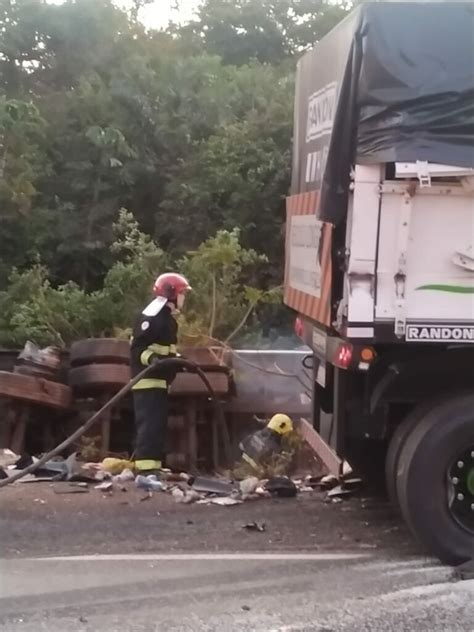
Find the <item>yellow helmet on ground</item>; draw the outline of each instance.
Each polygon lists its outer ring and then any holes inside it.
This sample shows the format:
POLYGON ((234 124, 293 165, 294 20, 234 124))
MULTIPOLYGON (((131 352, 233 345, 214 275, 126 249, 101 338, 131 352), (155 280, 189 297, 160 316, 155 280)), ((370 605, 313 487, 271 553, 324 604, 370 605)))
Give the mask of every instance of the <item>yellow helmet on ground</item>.
POLYGON ((293 430, 293 424, 291 419, 288 415, 279 413, 273 416, 267 425, 267 429, 268 428, 281 435, 285 435, 293 430))

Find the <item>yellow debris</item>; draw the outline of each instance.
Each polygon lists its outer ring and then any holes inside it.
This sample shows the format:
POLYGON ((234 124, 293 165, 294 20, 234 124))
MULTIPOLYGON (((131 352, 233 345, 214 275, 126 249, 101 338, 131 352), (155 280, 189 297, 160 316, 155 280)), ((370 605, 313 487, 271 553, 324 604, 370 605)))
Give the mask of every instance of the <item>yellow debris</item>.
POLYGON ((105 471, 113 475, 119 475, 123 470, 128 469, 134 470, 134 462, 124 459, 109 457, 103 460, 101 464, 101 468, 105 471))

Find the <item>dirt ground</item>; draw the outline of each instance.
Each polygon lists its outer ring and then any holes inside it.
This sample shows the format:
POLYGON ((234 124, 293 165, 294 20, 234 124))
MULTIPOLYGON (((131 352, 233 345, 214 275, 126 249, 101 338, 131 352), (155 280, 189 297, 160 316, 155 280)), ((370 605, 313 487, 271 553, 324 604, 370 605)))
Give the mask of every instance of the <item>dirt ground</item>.
POLYGON ((172 497, 162 492, 155 493, 152 498, 142 501, 143 493, 130 484, 126 492, 116 491, 110 496, 92 488, 88 493, 56 494, 55 488, 68 488, 68 483, 43 483, 17 484, 0 490, 0 557, 9 557, 148 552, 183 552, 286 551, 383 550, 412 555, 421 551, 384 498, 359 495, 335 505, 325 502, 326 494, 321 492, 302 493, 292 499, 261 499, 230 507, 176 504, 172 497), (246 531, 242 526, 251 521, 265 522, 266 528, 263 533, 246 531))

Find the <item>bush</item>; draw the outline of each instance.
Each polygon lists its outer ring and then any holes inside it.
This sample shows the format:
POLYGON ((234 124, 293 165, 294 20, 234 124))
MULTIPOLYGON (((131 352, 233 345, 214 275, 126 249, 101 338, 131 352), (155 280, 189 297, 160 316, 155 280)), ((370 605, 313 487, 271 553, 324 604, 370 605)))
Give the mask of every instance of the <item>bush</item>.
MULTIPOLYGON (((87 293, 72 281, 54 288, 50 282, 47 268, 39 263, 23 273, 15 270, 10 274, 8 289, 0 295, 0 344, 7 346, 23 346, 27 339, 39 345, 54 344, 63 347, 80 338, 106 336, 129 337, 135 319, 151 297, 151 288, 156 275, 171 268, 171 261, 152 239, 139 230, 138 224, 131 213, 122 208, 114 226, 115 240, 110 249, 116 260, 104 278, 103 287, 97 291, 87 293)), ((180 317, 182 334, 187 344, 205 344, 211 339, 218 338, 229 341, 238 334, 250 331, 255 307, 262 302, 280 302, 280 294, 277 289, 261 290, 248 284, 257 276, 257 270, 267 265, 266 257, 241 246, 239 230, 220 231, 177 262, 175 268, 186 276, 193 287, 184 314, 180 317)))

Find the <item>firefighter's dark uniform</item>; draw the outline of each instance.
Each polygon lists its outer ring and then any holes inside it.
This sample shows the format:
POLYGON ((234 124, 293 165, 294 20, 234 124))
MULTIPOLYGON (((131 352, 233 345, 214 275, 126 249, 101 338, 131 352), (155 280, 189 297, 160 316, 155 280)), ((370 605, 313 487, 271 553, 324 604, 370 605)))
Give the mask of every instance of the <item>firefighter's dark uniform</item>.
MULTIPOLYGON (((160 468, 164 458, 167 426, 168 406, 168 389, 176 374, 176 369, 161 369, 153 370, 133 387, 136 430, 136 444, 135 461, 137 470, 151 470, 160 468)), ((165 304, 156 315, 146 315, 148 308, 141 314, 134 329, 131 345, 131 358, 132 376, 136 375, 155 360, 176 356, 177 330, 177 324, 169 306, 165 304)))

